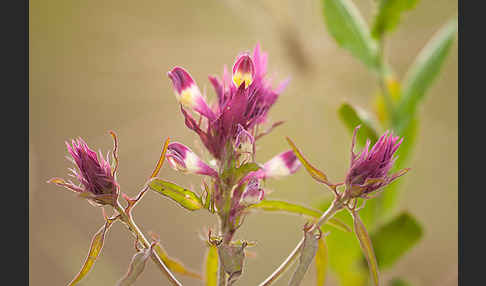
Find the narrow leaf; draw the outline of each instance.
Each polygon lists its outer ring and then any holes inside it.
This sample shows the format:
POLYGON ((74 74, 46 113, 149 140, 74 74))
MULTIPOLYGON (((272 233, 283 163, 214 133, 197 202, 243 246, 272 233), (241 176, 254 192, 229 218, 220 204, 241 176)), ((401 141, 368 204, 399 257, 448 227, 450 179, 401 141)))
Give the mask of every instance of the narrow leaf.
POLYGON ((148 185, 151 189, 162 195, 167 197, 173 200, 186 209, 192 211, 200 209, 204 206, 203 205, 201 198, 193 192, 187 189, 185 189, 173 183, 165 181, 158 179, 152 179, 148 185))
POLYGON ((357 212, 353 212, 352 214, 354 222, 354 226, 356 235, 360 243, 361 248, 366 259, 367 260, 370 273, 370 275, 375 286, 379 286, 379 278, 378 267, 371 240, 366 229, 357 212))
POLYGON ((372 145, 378 140, 378 136, 377 132, 373 126, 371 122, 370 115, 365 112, 364 110, 356 108, 347 103, 343 103, 338 110, 339 117, 344 123, 350 132, 352 133, 356 127, 356 126, 361 125, 361 127, 357 135, 357 142, 359 146, 364 146, 367 139, 370 139, 372 145))
POLYGON ((217 247, 213 245, 211 245, 208 250, 208 251, 206 259, 206 286, 217 286, 218 280, 218 266, 219 262, 218 251, 217 247))
POLYGON ((288 138, 286 138, 294 153, 302 164, 313 178, 319 182, 327 184, 329 184, 327 177, 324 173, 313 166, 307 161, 301 152, 290 138, 286 137, 288 138))
POLYGON ((430 87, 437 76, 453 43, 457 30, 457 19, 453 19, 440 30, 433 37, 426 45, 419 54, 409 70, 404 81, 402 97, 399 103, 397 116, 399 123, 396 129, 400 132, 415 113, 418 104, 423 98, 428 88, 430 87))
POLYGON ((133 285, 133 284, 139 276, 140 276, 144 269, 148 258, 149 258, 151 253, 151 249, 145 249, 145 250, 137 252, 132 258, 127 273, 120 280, 116 285, 119 286, 126 286, 133 285))
POLYGON ((316 272, 316 276, 317 286, 323 286, 325 283, 327 274, 328 264, 327 246, 324 238, 321 238, 318 242, 318 248, 315 259, 316 272))
POLYGON ((371 238, 373 242, 376 256, 380 269, 390 267, 419 241, 423 234, 422 228, 416 219, 407 212, 403 212, 397 216, 383 226, 379 227, 376 231, 372 233, 371 238))
POLYGON ((380 0, 379 5, 378 12, 375 18, 372 30, 372 35, 377 38, 381 38, 384 33, 391 31, 396 27, 400 20, 400 17, 403 12, 411 10, 415 7, 419 0, 380 0))
POLYGON ((304 241, 299 259, 299 263, 289 283, 289 286, 298 286, 302 281, 310 265, 314 259, 318 249, 318 242, 320 238, 320 235, 316 235, 313 231, 305 231, 304 241))
MULTIPOLYGON (((246 209, 253 210, 260 210, 278 212, 280 211, 290 213, 302 215, 309 217, 316 218, 320 218, 322 214, 320 211, 303 206, 282 201, 270 200, 263 200, 256 204, 250 206, 246 209)), ((326 224, 334 227, 340 230, 347 232, 351 232, 351 228, 346 224, 340 220, 333 217, 326 222, 326 224)))
POLYGON ((102 249, 104 243, 104 239, 107 231, 110 227, 114 220, 107 220, 105 224, 96 232, 92 239, 89 252, 87 257, 82 268, 75 278, 71 281, 69 285, 76 285, 82 278, 88 274, 94 264, 100 253, 102 249))
POLYGON ((203 279, 202 275, 196 272, 185 267, 182 263, 175 259, 168 256, 168 255, 162 247, 158 244, 156 244, 153 248, 154 250, 158 255, 167 267, 168 268, 173 272, 190 277, 198 279, 203 279))
POLYGON ((350 51, 352 55, 353 55, 365 63, 364 64, 373 69, 378 69, 378 46, 376 42, 372 37, 366 23, 362 17, 359 11, 350 0, 322 0, 323 8, 323 13, 326 25, 328 30, 331 35, 341 47, 350 51))

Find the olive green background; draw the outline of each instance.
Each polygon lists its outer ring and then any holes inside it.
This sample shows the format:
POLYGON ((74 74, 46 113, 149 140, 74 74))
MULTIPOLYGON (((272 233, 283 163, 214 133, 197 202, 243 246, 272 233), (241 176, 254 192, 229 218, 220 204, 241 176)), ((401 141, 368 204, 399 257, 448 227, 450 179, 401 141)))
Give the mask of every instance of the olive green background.
MULTIPOLYGON (((66 285, 78 271, 87 253, 91 237, 103 223, 101 211, 67 191, 45 182, 53 176, 66 178, 71 163, 64 158, 67 154, 63 141, 80 136, 95 150, 110 151, 113 144, 107 130, 117 131, 120 143, 119 182, 124 193, 135 195, 153 170, 166 137, 185 143, 206 158, 196 135, 186 128, 166 72, 176 65, 186 67, 210 99, 215 96, 207 78, 209 74, 221 74, 225 63, 230 67, 239 52, 252 49, 258 41, 269 54, 269 74, 275 82, 290 77, 291 82, 270 113, 270 120, 287 122, 258 143, 257 160, 262 163, 276 154, 289 148, 284 138, 290 136, 314 164, 324 170, 334 181, 343 180, 349 161, 350 135, 337 117, 337 108, 345 100, 370 110, 372 96, 379 90, 376 78, 357 60, 336 45, 325 29, 319 1, 229 1, 225 0, 191 1, 93 1, 31 0, 30 6, 29 224, 29 272, 31 285, 66 285)), ((383 273, 385 281, 393 275, 404 276, 415 285, 457 285, 457 259, 458 131, 457 118, 458 62, 456 41, 441 72, 420 109, 421 126, 415 152, 409 164, 412 169, 403 179, 398 210, 410 210, 425 226, 424 239, 391 270, 383 273)), ((190 213, 155 193, 148 193, 134 211, 135 220, 145 232, 152 231, 160 235, 162 243, 169 253, 193 269, 202 270, 206 244, 201 239, 209 228, 216 229, 217 219, 204 210, 190 213)), ((247 218, 236 237, 259 242, 251 249, 239 285, 256 285, 274 270, 300 239, 303 218, 281 214, 256 214, 247 218)), ((405 14, 399 27, 386 41, 386 55, 401 79, 413 59, 427 41, 447 20, 456 15, 458 1, 442 0, 422 0, 414 11, 405 14)), ((106 244, 92 271, 80 285, 113 285, 125 272, 134 251, 132 238, 121 224, 114 224, 106 238, 106 244)), ((330 195, 302 169, 296 175, 267 182, 267 198, 289 200, 312 206, 330 195)), ((165 165, 159 176, 199 191, 201 177, 179 174, 165 165)), ((166 280, 151 262, 136 285, 167 285, 166 280)), ((373 15, 373 0, 355 1, 367 20, 373 15)), ((303 285, 315 285, 315 271, 312 267, 303 285)), ((180 277, 184 285, 203 285, 195 279, 180 277)), ((275 285, 286 285, 289 274, 275 285)), ((335 278, 329 276, 328 285, 337 285, 335 278)))

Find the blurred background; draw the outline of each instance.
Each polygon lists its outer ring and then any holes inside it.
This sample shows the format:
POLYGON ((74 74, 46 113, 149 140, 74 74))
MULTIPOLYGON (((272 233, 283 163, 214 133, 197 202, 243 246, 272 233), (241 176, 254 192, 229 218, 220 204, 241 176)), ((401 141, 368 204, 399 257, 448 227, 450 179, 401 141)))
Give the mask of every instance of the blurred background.
MULTIPOLYGON (((369 110, 372 96, 379 90, 376 78, 357 60, 337 45, 327 32, 323 21, 320 1, 256 1, 216 0, 194 1, 93 1, 31 0, 30 6, 29 229, 29 272, 31 285, 66 285, 79 270, 87 254, 91 237, 103 223, 101 210, 46 181, 54 176, 66 178, 71 163, 65 159, 67 152, 63 141, 80 136, 92 147, 105 153, 113 148, 108 129, 118 133, 120 148, 119 182, 124 193, 134 196, 152 172, 166 137, 183 142, 199 152, 201 146, 196 135, 186 128, 166 72, 176 65, 186 67, 211 99, 215 96, 206 76, 222 73, 224 63, 231 67, 238 53, 253 49, 258 42, 269 55, 269 75, 276 81, 291 77, 290 83, 270 113, 270 121, 286 120, 285 124, 260 141, 256 159, 263 163, 276 154, 289 148, 284 138, 290 136, 312 162, 336 181, 343 179, 349 162, 350 135, 337 116, 337 108, 345 100, 369 110)), ((424 237, 392 270, 384 273, 385 278, 394 275, 404 276, 415 285, 457 285, 458 189, 458 112, 458 71, 457 42, 455 42, 440 74, 430 91, 420 111, 421 123, 415 151, 408 165, 413 169, 403 180, 398 210, 409 210, 425 227, 424 237)), ((158 194, 148 193, 134 211, 135 220, 145 232, 152 231, 160 235, 162 244, 170 255, 179 259, 192 269, 203 271, 206 247, 200 237, 209 227, 216 229, 217 219, 204 210, 189 213, 158 194)), ((256 285, 275 269, 300 240, 304 218, 289 215, 260 213, 249 216, 235 237, 259 242, 250 251, 255 254, 248 258, 238 285, 256 285)), ((457 0, 422 0, 413 11, 405 14, 399 27, 386 42, 386 54, 400 79, 423 46, 446 21, 457 14, 457 0)), ((115 224, 108 233, 102 253, 91 272, 79 285, 113 285, 126 271, 134 251, 132 238, 122 224, 115 224)), ((311 206, 329 197, 328 193, 302 170, 293 176, 267 182, 268 198, 292 201, 311 206)), ((159 176, 199 191, 200 176, 180 175, 165 165, 159 176)), ((167 285, 166 280, 151 262, 136 285, 167 285)), ((354 1, 368 20, 373 12, 373 1, 354 1)), ((315 285, 315 271, 312 267, 303 284, 315 285)), ((184 285, 203 285, 196 280, 179 276, 184 285)), ((286 285, 289 274, 275 284, 286 285)), ((337 285, 335 278, 329 277, 328 285, 337 285)))

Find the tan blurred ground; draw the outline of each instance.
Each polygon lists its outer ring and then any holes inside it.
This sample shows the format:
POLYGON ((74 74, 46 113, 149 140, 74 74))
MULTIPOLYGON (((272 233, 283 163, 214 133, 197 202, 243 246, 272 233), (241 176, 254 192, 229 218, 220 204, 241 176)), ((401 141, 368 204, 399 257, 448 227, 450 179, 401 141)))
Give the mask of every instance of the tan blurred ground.
MULTIPOLYGON (((93 147, 108 151, 113 144, 107 130, 116 130, 120 141, 120 166, 119 179, 123 192, 134 195, 150 174, 158 158, 161 146, 167 136, 196 148, 196 136, 186 129, 166 74, 175 64, 188 68, 201 87, 214 97, 207 78, 207 74, 220 74, 224 64, 231 65, 239 51, 252 49, 258 41, 269 54, 269 70, 276 80, 291 76, 291 83, 271 112, 271 119, 288 121, 260 142, 259 161, 264 162, 274 154, 288 148, 284 136, 291 136, 313 161, 333 178, 342 179, 348 162, 350 136, 336 116, 336 110, 344 99, 369 109, 371 96, 378 88, 375 78, 356 59, 337 47, 324 28, 319 1, 264 1, 245 1, 246 7, 235 1, 92 1, 32 0, 30 4, 30 227, 29 248, 30 280, 32 285, 64 285, 77 273, 86 255, 91 237, 103 222, 100 210, 44 181, 53 176, 67 177, 67 161, 64 140, 81 136, 93 147), (290 54, 281 28, 276 21, 287 24, 297 32, 305 57, 300 60, 294 48, 290 54), (310 71, 301 68, 307 61, 310 71)), ((403 275, 416 285, 457 285, 457 140, 458 136, 457 115, 457 43, 455 43, 440 75, 430 92, 421 111, 422 125, 415 154, 410 163, 412 170, 404 181, 399 209, 408 209, 422 221, 426 229, 424 240, 386 275, 403 275)), ((158 195, 149 193, 135 211, 135 219, 145 231, 152 230, 159 234, 166 249, 194 269, 203 269, 204 244, 199 237, 206 227, 216 227, 216 219, 204 211, 189 214, 158 195)), ((249 216, 237 237, 258 241, 258 246, 251 249, 257 256, 248 260, 239 285, 256 285, 277 266, 301 237, 302 218, 275 214, 249 216)), ((457 1, 443 0, 420 2, 416 10, 405 15, 401 28, 386 42, 389 59, 399 75, 403 74, 417 53, 433 33, 457 11, 457 1)), ((82 285, 113 285, 125 272, 133 252, 133 241, 121 224, 116 224, 110 231, 102 255, 82 285)), ((271 182, 267 185, 275 191, 269 197, 311 204, 326 197, 325 193, 302 171, 294 176, 271 182)), ((151 262, 136 285, 167 285, 166 281, 151 262)), ((186 186, 198 186, 199 177, 179 175, 165 166, 160 175, 186 186)), ((366 16, 372 15, 372 0, 356 1, 366 16)), ((315 285, 313 268, 305 281, 307 285, 315 285)), ((181 278, 185 285, 202 285, 189 278, 181 278)), ((286 285, 286 279, 276 285, 286 285)))

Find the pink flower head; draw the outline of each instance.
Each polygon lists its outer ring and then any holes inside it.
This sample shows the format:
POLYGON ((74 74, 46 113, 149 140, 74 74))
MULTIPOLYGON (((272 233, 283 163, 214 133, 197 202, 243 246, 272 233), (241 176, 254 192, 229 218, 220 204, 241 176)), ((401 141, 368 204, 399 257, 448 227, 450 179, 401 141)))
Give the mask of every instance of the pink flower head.
POLYGON ((66 141, 67 149, 78 170, 70 169, 72 173, 71 176, 75 177, 82 185, 75 185, 71 182, 67 183, 63 180, 59 178, 54 178, 49 181, 58 184, 84 196, 97 205, 114 204, 118 196, 119 188, 107 158, 105 161, 100 151, 99 157, 97 153, 90 149, 84 140, 80 138, 76 140, 72 140, 71 145, 66 141))
POLYGON ((217 177, 217 172, 210 167, 199 158, 191 149, 184 145, 178 142, 174 142, 169 144, 167 150, 166 157, 170 165, 176 170, 187 173, 193 173, 197 174, 213 176, 217 177))
POLYGON ((387 185, 400 176, 406 173, 410 169, 405 169, 389 176, 389 172, 397 158, 393 156, 403 140, 388 131, 384 133, 369 151, 370 141, 368 138, 366 145, 360 154, 356 155, 353 151, 356 139, 357 132, 360 126, 357 126, 354 132, 351 153, 351 165, 345 180, 346 186, 352 197, 356 197, 365 195, 377 190, 387 185))
MULTIPOLYGON (((208 111, 204 108, 206 102, 191 105, 182 103, 181 109, 185 119, 186 126, 197 133, 205 146, 216 159, 222 159, 223 155, 227 152, 226 147, 234 145, 240 126, 250 134, 252 134, 255 126, 265 122, 267 114, 286 85, 286 82, 281 83, 276 89, 272 88, 270 82, 265 78, 266 72, 267 54, 260 51, 259 45, 257 45, 252 55, 243 54, 238 57, 233 68, 233 76, 229 75, 225 67, 222 80, 212 76, 208 77, 215 90, 217 100, 208 111), (184 109, 190 107, 208 121, 206 122, 195 118, 184 109), (197 108, 193 107, 201 105, 197 108)), ((181 95, 183 90, 191 90, 191 94, 196 94, 196 96, 186 96, 192 98, 199 98, 199 89, 194 88, 195 84, 191 77, 182 68, 176 67, 169 74, 177 93, 181 95)))

